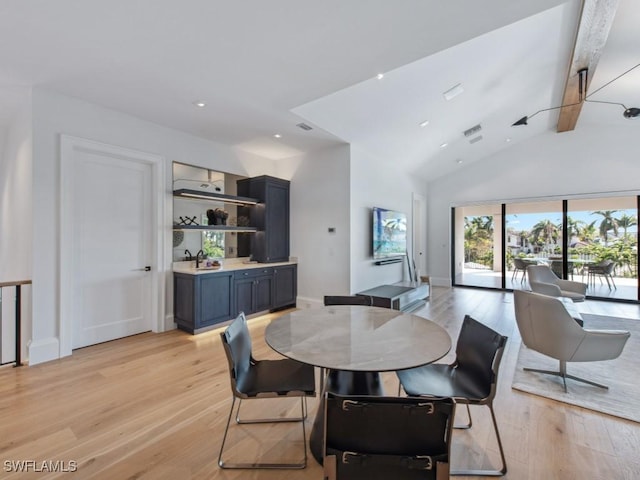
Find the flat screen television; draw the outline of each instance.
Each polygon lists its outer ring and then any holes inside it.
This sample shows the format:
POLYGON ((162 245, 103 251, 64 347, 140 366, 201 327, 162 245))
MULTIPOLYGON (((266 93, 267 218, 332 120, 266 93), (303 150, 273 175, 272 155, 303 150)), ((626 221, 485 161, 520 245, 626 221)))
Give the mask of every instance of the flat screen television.
POLYGON ((406 255, 407 245, 407 216, 400 212, 377 207, 373 207, 372 212, 373 222, 373 255, 374 259, 381 259, 406 255))

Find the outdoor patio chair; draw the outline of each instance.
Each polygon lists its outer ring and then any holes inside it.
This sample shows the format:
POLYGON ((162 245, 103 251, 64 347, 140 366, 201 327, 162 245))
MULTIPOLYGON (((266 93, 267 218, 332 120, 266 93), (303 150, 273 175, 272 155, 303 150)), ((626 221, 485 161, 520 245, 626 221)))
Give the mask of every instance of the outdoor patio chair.
POLYGON ((604 277, 610 290, 612 285, 614 289, 617 289, 613 277, 613 272, 615 268, 615 262, 609 259, 608 260, 604 260, 595 264, 589 265, 587 267, 588 285, 595 285, 595 280, 596 276, 600 277, 600 281, 602 284, 602 277, 604 277))
POLYGON ((533 263, 531 263, 521 258, 513 258, 514 266, 514 270, 512 276, 512 281, 517 279, 518 272, 522 272, 521 284, 526 278, 526 268, 533 263))

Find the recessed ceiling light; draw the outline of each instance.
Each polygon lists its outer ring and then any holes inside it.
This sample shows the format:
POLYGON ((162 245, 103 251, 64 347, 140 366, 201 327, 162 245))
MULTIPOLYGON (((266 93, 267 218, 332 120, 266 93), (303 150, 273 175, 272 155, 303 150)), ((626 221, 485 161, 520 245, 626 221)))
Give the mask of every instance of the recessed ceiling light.
POLYGON ((440 148, 446 148, 448 145, 448 143, 444 142, 446 143, 442 143, 440 146, 440 148))
POLYGON ((505 142, 506 141, 508 144, 511 140, 511 138, 506 138, 505 142))
POLYGON ((461 159, 457 159, 456 162, 458 164, 462 164, 463 162, 463 160, 461 159))
POLYGON ((273 136, 276 138, 281 138, 281 135, 279 134, 274 134, 273 136))
POLYGON ((418 125, 421 127, 425 127, 429 124, 429 120, 426 120, 422 122, 418 125))
POLYGON ((454 98, 464 92, 464 90, 461 84, 456 85, 450 89, 444 92, 443 95, 446 100, 450 100, 454 98))
POLYGON ((382 73, 378 73, 376 76, 377 79, 380 80, 383 78, 384 78, 384 74, 382 73))
POLYGON ((198 107, 200 108, 204 108, 206 105, 206 103, 201 101, 194 101, 193 104, 198 107))

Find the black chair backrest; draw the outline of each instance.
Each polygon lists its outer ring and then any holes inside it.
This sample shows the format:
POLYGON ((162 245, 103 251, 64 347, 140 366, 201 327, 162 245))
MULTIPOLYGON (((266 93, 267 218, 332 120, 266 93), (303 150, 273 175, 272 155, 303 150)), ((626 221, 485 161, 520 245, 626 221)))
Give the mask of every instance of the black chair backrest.
POLYGON ((500 361, 508 337, 502 335, 466 314, 463 322, 456 346, 456 360, 457 368, 461 371, 467 372, 477 385, 481 385, 487 397, 494 392, 500 361))
POLYGON ((251 339, 247 324, 245 315, 242 311, 234 321, 220 334, 229 365, 232 381, 232 391, 241 390, 242 381, 248 372, 252 361, 252 352, 251 339))
POLYGON ((336 455, 336 479, 365 479, 370 480, 399 478, 406 479, 429 479, 448 478, 450 445, 454 403, 451 398, 386 397, 364 396, 343 396, 327 393, 325 399, 325 455, 336 455), (436 476, 439 467, 441 476, 436 476))
POLYGON ((324 296, 324 306, 339 305, 353 305, 372 306, 373 302, 371 296, 364 296, 357 295, 353 296, 324 296))

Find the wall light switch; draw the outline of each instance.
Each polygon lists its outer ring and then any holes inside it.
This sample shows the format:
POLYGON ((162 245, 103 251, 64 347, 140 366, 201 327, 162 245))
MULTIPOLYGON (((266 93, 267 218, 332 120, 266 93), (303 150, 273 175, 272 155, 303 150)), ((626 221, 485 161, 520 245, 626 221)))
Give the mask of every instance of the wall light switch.
POLYGON ((336 231, 335 227, 329 227, 328 229, 328 233, 332 233, 332 234, 336 232, 336 231))

